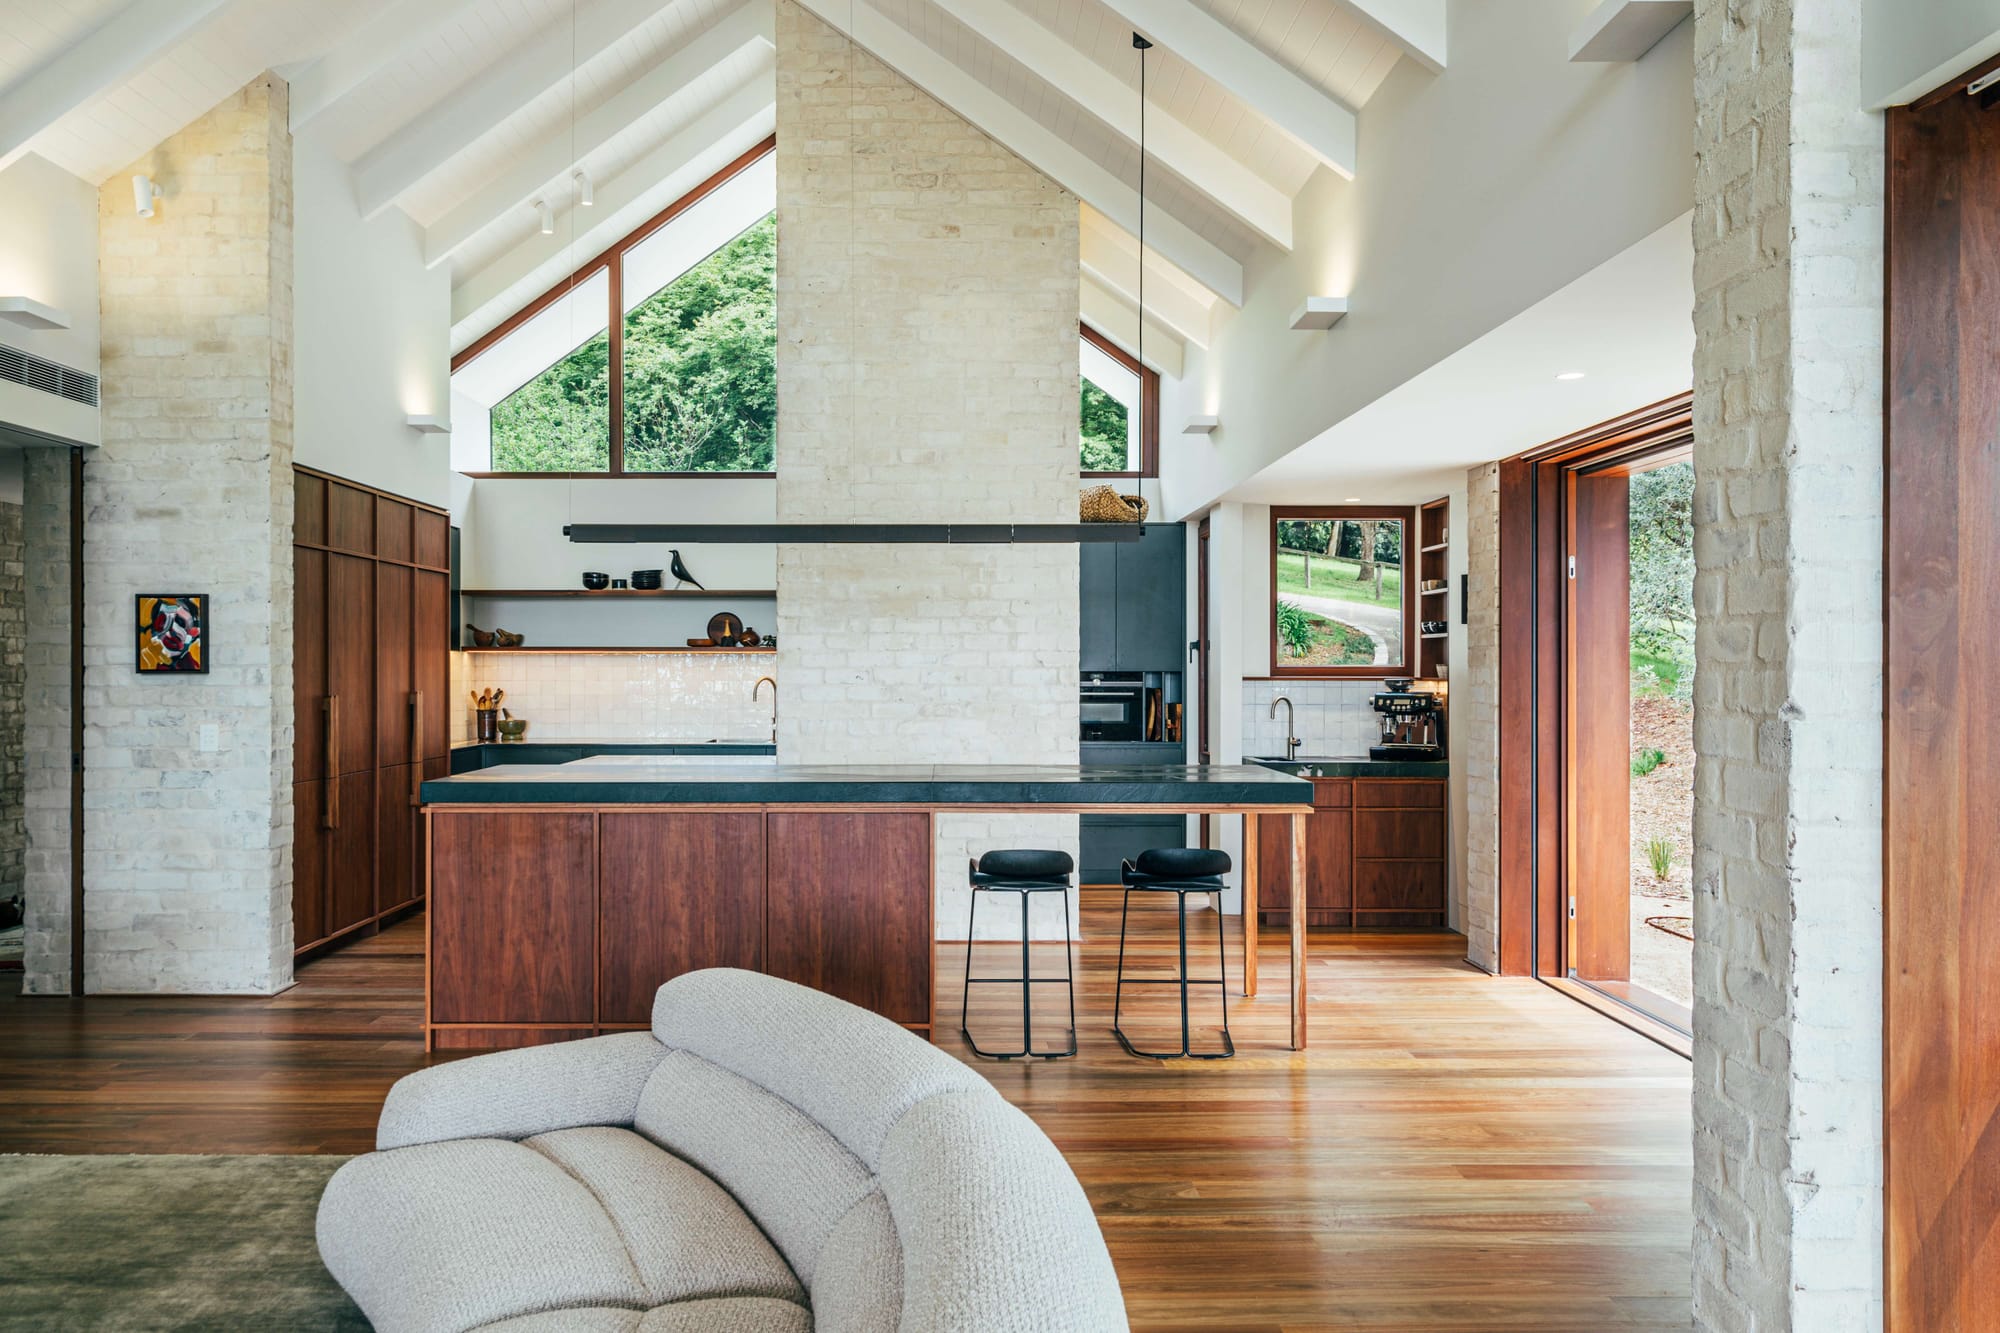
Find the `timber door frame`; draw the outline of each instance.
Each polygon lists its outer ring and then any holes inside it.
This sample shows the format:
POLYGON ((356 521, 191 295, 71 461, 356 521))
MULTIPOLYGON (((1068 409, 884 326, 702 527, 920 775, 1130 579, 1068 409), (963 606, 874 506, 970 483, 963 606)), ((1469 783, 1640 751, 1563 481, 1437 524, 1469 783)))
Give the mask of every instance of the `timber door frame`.
POLYGON ((2000 108, 1991 89, 1969 97, 1970 88, 2000 67, 1996 59, 1904 107, 1890 108, 1886 121, 1884 407, 1882 1018, 1884 1327, 1890 1333, 1990 1327, 2000 1256, 1994 1163, 2000 1159, 2000 1002, 1992 979, 2000 922, 1994 829, 2000 818, 1991 646, 2000 623, 2000 462, 1993 445, 2000 421, 2000 314, 1991 295, 2000 281, 2000 235, 1992 224, 2000 189, 2000 108))
MULTIPOLYGON (((1582 538, 1576 526, 1579 481, 1588 492, 1593 477, 1611 479, 1692 451, 1692 394, 1687 392, 1507 459, 1500 464, 1499 835, 1499 973, 1536 977, 1574 994, 1570 976, 1579 952, 1566 908, 1579 875, 1576 850, 1578 828, 1608 815, 1595 806, 1589 785, 1568 776, 1581 722, 1574 621, 1577 608, 1568 562, 1582 538)), ((1629 1025, 1685 1054, 1688 1045, 1675 1030, 1635 1011, 1629 1025)), ((1606 999, 1613 1011, 1623 1002, 1606 999)))

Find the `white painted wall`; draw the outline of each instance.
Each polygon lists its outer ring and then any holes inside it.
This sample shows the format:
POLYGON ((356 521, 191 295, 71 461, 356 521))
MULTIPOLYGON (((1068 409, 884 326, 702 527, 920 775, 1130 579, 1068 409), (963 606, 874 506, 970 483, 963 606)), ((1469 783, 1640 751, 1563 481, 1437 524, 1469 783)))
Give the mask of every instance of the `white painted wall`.
POLYGON ((1862 11, 1862 91, 1865 107, 1876 109, 1906 103, 2000 53, 2000 0, 1864 0, 1862 11))
MULTIPOLYGON (((582 572, 596 570, 622 578, 635 568, 668 568, 668 547, 652 545, 573 545, 562 532, 570 523, 770 523, 776 520, 776 483, 773 479, 718 476, 714 478, 548 479, 460 478, 470 498, 454 503, 454 521, 462 524, 463 587, 473 588, 579 587, 582 572)), ((719 589, 770 589, 776 586, 776 555, 774 545, 682 545, 678 548, 688 569, 704 586, 719 589)))
MULTIPOLYGON (((36 331, 0 320, 0 344, 92 374, 99 370, 98 212, 97 189, 31 152, 0 172, 0 296, 25 296, 63 310, 71 320, 69 329, 36 331)), ((92 444, 100 439, 96 410, 10 383, 0 383, 0 423, 92 444)))
POLYGON ((1295 250, 1254 256, 1246 266, 1245 306, 1221 318, 1209 349, 1188 345, 1184 382, 1163 387, 1163 421, 1214 411, 1223 423, 1207 448, 1166 450, 1165 518, 1189 514, 1371 401, 1688 211, 1692 204, 1691 29, 1683 24, 1635 64, 1570 65, 1566 37, 1580 15, 1576 0, 1453 0, 1450 11, 1453 59, 1441 75, 1401 62, 1360 115, 1360 173, 1352 183, 1320 170, 1295 202, 1295 250), (1330 334, 1293 333, 1289 316, 1308 294, 1349 295, 1352 313, 1330 334))
POLYGON ((449 436, 419 434, 405 423, 407 414, 449 412, 450 271, 424 269, 421 228, 396 209, 364 222, 353 201, 349 170, 310 132, 294 141, 295 271, 294 407, 297 462, 438 506, 450 502, 449 436))

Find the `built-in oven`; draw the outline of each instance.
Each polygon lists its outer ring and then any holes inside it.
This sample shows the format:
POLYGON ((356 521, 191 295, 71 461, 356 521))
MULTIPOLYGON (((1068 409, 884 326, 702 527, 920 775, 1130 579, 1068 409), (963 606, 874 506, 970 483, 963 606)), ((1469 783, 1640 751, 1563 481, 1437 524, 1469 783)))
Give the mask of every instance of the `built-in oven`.
POLYGON ((1146 686, 1142 673, 1086 673, 1080 683, 1080 740, 1087 742, 1140 742, 1147 739, 1146 686))

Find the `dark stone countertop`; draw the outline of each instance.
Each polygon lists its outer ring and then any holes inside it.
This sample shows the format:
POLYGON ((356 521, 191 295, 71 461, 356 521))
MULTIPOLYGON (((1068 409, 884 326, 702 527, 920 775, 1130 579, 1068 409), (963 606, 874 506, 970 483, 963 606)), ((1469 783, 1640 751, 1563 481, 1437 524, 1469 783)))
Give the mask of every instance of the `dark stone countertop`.
POLYGON ((822 804, 835 803, 967 806, 1019 804, 1173 806, 1310 805, 1311 783, 1262 766, 898 765, 795 765, 744 758, 705 763, 700 758, 663 756, 657 759, 588 760, 558 765, 509 764, 422 783, 424 804, 822 804))
POLYGON ((1249 764, 1307 777, 1336 778, 1430 778, 1443 779, 1448 776, 1448 765, 1446 760, 1378 760, 1361 756, 1302 756, 1292 761, 1267 757, 1247 759, 1249 764))
POLYGON ((451 750, 451 773, 456 774, 501 766, 552 765, 605 755, 722 756, 775 755, 775 746, 768 741, 737 740, 697 741, 608 741, 600 739, 577 739, 537 736, 519 741, 456 743, 451 750))

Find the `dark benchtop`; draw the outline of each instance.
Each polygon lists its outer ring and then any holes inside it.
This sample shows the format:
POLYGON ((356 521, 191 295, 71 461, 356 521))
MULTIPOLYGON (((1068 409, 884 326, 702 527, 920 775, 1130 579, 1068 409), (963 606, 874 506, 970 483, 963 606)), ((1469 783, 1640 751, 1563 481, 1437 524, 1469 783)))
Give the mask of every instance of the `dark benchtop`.
POLYGON ((1446 760, 1376 760, 1363 756, 1302 756, 1294 760, 1270 758, 1251 758, 1248 763, 1305 777, 1336 778, 1428 778, 1445 779, 1449 774, 1446 760))
POLYGON ((540 736, 517 742, 468 742, 451 747, 451 772, 455 774, 503 765, 531 764, 548 765, 604 755, 654 754, 680 756, 703 755, 775 755, 775 746, 767 741, 740 740, 627 742, 540 736))
POLYGON ((1023 804, 1082 805, 1310 805, 1311 783, 1258 765, 1216 766, 793 765, 753 759, 704 763, 698 758, 664 757, 657 760, 585 761, 559 765, 508 765, 424 782, 420 793, 425 804, 814 804, 837 803, 963 806, 1023 804))

